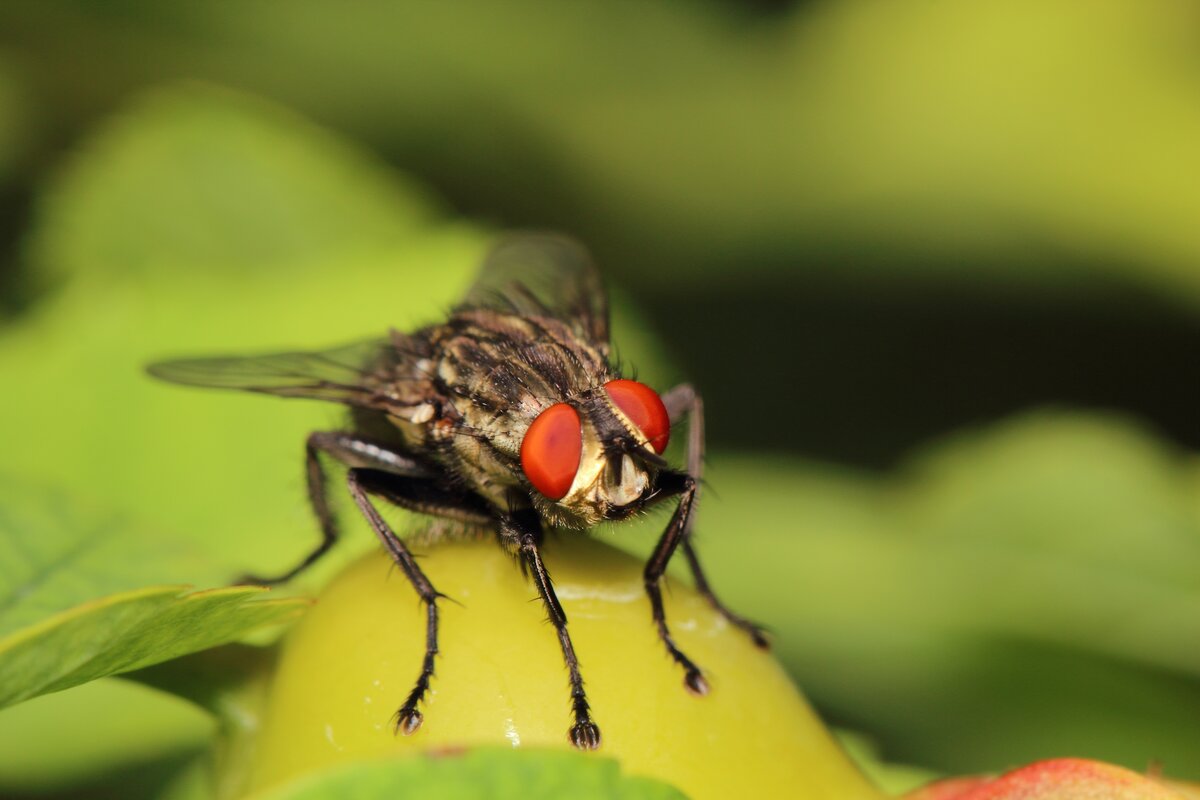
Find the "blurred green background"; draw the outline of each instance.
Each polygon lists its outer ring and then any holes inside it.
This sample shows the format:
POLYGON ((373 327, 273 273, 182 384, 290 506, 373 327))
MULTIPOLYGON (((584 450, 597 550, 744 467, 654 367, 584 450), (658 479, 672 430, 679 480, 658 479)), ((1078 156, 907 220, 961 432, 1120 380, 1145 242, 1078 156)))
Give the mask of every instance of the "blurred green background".
MULTIPOLYGON (((697 525, 711 573, 729 602, 775 629, 777 652, 819 709, 868 758, 913 766, 884 774, 895 789, 929 774, 1001 769, 1037 758, 1077 754, 1200 780, 1200 100, 1200 5, 1188 0, 833 0, 821 2, 382 2, 104 3, 9 0, 0 7, 0 386, 0 521, 68 518, 82 532, 118 528, 154 547, 178 547, 176 578, 212 586, 239 572, 288 565, 317 536, 302 497, 300 455, 305 431, 338 424, 337 408, 153 385, 140 365, 165 355, 318 347, 436 320, 467 284, 488 241, 506 227, 561 228, 589 244, 617 295, 617 347, 654 385, 689 378, 707 398, 711 487, 697 525)), ((209 722, 181 701, 109 679, 0 712, 0 797, 184 797, 199 787, 209 722)), ((619 546, 646 551, 652 531, 604 531, 619 546)), ((339 559, 373 545, 357 522, 339 559)))

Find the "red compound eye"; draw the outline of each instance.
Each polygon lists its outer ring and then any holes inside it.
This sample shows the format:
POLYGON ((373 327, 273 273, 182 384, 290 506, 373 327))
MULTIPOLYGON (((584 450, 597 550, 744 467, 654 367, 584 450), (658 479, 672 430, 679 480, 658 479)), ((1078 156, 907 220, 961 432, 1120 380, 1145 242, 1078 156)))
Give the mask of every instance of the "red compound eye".
POLYGON ((660 397, 653 389, 636 381, 621 379, 611 381, 605 384, 605 388, 614 404, 637 426, 646 437, 654 450, 660 454, 666 450, 670 434, 670 423, 668 413, 660 397))
POLYGON ((582 433, 579 415, 573 407, 565 403, 556 403, 540 413, 529 427, 522 441, 520 455, 522 468, 527 478, 540 493, 552 500, 559 500, 568 493, 580 464, 582 447, 582 433))

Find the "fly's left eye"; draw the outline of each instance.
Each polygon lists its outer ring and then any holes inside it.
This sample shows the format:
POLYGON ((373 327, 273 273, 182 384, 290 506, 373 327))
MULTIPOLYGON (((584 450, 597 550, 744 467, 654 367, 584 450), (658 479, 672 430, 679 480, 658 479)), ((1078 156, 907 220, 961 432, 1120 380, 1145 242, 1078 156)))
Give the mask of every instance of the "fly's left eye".
POLYGON ((606 382, 605 388, 614 404, 637 426, 646 437, 655 452, 661 454, 666 450, 670 434, 670 423, 668 413, 660 397, 653 389, 639 382, 623 379, 606 382))
POLYGON ((530 425, 521 443, 520 460, 525 475, 538 491, 551 500, 559 500, 568 493, 578 471, 582 452, 582 431, 579 415, 573 407, 565 403, 557 403, 542 411, 530 425))

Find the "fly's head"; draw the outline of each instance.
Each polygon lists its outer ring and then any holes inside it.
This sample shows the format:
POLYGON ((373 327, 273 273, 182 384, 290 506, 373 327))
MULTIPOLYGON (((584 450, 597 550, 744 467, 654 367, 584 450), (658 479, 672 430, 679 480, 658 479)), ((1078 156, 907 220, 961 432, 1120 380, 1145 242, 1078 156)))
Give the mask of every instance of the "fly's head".
POLYGON ((552 404, 540 412, 526 430, 520 446, 520 465, 533 490, 533 502, 541 514, 555 524, 585 528, 601 521, 623 519, 640 511, 655 493, 658 472, 666 466, 660 454, 666 449, 671 429, 668 413, 659 395, 650 387, 632 380, 615 379, 563 402, 552 404))

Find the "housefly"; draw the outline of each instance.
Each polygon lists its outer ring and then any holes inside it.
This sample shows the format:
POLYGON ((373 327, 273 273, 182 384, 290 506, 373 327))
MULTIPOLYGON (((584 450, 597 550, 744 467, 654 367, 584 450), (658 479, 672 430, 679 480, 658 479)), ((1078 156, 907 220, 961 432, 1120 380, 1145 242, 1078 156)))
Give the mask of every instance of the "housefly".
POLYGON ((338 539, 338 524, 329 506, 324 458, 344 464, 349 495, 422 600, 427 614, 425 651, 417 681, 394 717, 397 731, 411 735, 423 723, 422 706, 438 657, 439 593, 374 505, 377 499, 420 513, 490 530, 533 580, 558 637, 569 678, 573 722, 567 737, 577 749, 595 749, 600 742, 564 613, 540 553, 546 528, 587 529, 603 521, 627 519, 652 505, 674 499, 675 509, 643 571, 654 625, 668 653, 683 671, 685 688, 700 696, 709 690, 701 669, 675 643, 665 617, 660 583, 675 549, 682 549, 699 592, 727 619, 765 647, 763 631, 726 608, 711 591, 690 538, 702 468, 703 442, 702 401, 690 384, 659 393, 642 383, 622 377, 610 354, 607 300, 599 275, 585 251, 571 240, 547 234, 525 234, 502 241, 486 258, 476 281, 444 323, 324 351, 163 361, 148 367, 153 376, 176 383, 339 402, 351 409, 347 430, 314 432, 306 439, 305 462, 308 494, 324 538, 298 565, 281 575, 253 580, 267 584, 289 580, 319 559, 338 539), (675 424, 688 418, 686 467, 673 468, 662 458, 675 424))

